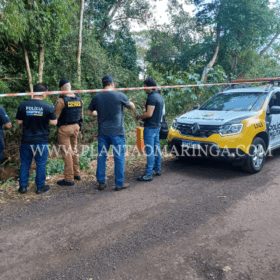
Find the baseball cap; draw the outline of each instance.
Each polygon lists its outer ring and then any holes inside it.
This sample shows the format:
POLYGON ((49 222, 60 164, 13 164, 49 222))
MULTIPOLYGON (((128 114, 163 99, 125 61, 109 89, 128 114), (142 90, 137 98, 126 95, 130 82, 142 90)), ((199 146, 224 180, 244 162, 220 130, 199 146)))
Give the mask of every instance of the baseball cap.
POLYGON ((68 79, 64 78, 62 78, 59 83, 59 88, 60 88, 66 84, 66 83, 70 83, 70 81, 68 79))

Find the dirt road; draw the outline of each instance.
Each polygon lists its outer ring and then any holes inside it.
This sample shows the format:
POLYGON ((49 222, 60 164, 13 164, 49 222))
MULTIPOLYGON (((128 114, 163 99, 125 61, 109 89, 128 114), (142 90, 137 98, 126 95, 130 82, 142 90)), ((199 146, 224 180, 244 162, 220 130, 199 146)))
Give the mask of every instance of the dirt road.
POLYGON ((63 188, 58 192, 51 191, 42 196, 41 200, 25 204, 18 202, 2 209, 0 213, 0 279, 173 279, 200 280, 207 279, 280 280, 280 191, 279 187, 280 171, 280 151, 276 156, 269 158, 261 174, 249 175, 224 163, 206 161, 192 165, 186 162, 173 160, 165 162, 163 166, 163 175, 154 179, 151 183, 136 182, 134 178, 142 172, 138 170, 132 175, 128 175, 127 179, 131 184, 131 188, 117 193, 113 191, 112 186, 101 192, 97 191, 95 183, 84 183, 68 188, 63 188))

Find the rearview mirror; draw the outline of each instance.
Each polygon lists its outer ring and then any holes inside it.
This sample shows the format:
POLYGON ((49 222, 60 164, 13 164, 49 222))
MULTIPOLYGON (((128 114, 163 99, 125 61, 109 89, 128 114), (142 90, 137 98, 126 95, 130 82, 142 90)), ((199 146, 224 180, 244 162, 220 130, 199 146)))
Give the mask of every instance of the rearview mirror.
POLYGON ((199 109, 200 107, 200 105, 196 105, 192 108, 195 110, 199 109))
POLYGON ((280 114, 280 106, 274 106, 270 108, 270 114, 280 114))

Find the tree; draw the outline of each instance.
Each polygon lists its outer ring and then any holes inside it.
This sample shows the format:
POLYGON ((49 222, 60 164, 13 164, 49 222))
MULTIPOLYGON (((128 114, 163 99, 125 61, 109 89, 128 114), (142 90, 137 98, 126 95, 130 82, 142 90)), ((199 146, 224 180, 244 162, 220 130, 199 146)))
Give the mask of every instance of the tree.
POLYGON ((247 48, 253 46, 256 48, 260 46, 265 42, 266 38, 272 34, 277 26, 278 23, 273 10, 269 9, 269 0, 214 0, 210 1, 204 0, 194 0, 197 10, 196 16, 199 24, 202 26, 210 28, 216 33, 216 47, 213 55, 202 76, 202 82, 206 79, 208 70, 213 66, 217 59, 221 45, 226 45, 229 50, 233 53, 233 60, 231 64, 231 71, 234 71, 236 67, 238 59, 238 55, 247 48))
POLYGON ((94 22, 94 28, 96 31, 98 38, 103 39, 105 35, 110 36, 112 32, 120 27, 125 25, 129 30, 129 26, 132 21, 136 21, 139 23, 146 24, 150 20, 152 16, 151 9, 152 7, 151 2, 156 1, 154 0, 151 1, 145 0, 89 0, 85 8, 85 14, 88 22, 88 26, 91 26, 91 23, 94 22))
POLYGON ((32 78, 30 66, 27 46, 30 47, 36 45, 38 49, 38 82, 42 82, 44 65, 45 47, 59 44, 60 40, 69 32, 70 28, 69 22, 77 5, 73 2, 70 2, 66 0, 49 0, 45 1, 29 0, 10 0, 12 1, 5 1, 2 9, 0 31, 10 45, 17 43, 21 44, 24 51, 27 73, 29 81, 30 91, 32 91, 32 78))
POLYGON ((82 36, 83 22, 84 4, 84 0, 81 0, 80 17, 79 37, 79 41, 78 52, 77 59, 78 69, 77 71, 78 75, 78 79, 79 87, 81 87, 81 58, 82 40, 82 36))

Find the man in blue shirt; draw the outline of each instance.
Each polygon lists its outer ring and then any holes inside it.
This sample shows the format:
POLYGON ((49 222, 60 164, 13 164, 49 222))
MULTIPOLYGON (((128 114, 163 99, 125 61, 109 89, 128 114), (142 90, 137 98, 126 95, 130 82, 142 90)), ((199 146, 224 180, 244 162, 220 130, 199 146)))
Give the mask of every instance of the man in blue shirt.
MULTIPOLYGON (((52 105, 43 101, 47 95, 36 96, 32 99, 22 102, 19 106, 16 117, 18 125, 23 126, 23 131, 20 149, 20 158, 21 164, 20 168, 19 181, 20 186, 18 191, 21 193, 26 193, 29 176, 29 170, 33 157, 34 157, 37 168, 35 181, 37 188, 36 194, 40 194, 49 190, 49 186, 45 185, 46 175, 46 165, 48 157, 48 147, 49 125, 55 126, 57 123, 56 115, 52 105)), ((44 92, 48 91, 47 85, 42 84, 35 84, 33 91, 36 92, 44 92)))
POLYGON ((124 184, 125 158, 125 133, 123 113, 123 107, 131 110, 135 110, 135 105, 121 92, 114 91, 115 85, 113 77, 106 75, 102 80, 103 88, 107 90, 99 93, 94 96, 88 108, 87 113, 88 116, 98 116, 98 159, 96 176, 99 183, 99 190, 103 190, 106 186, 106 161, 110 145, 113 146, 115 169, 115 190, 119 191, 128 187, 129 186, 124 184))
MULTIPOLYGON (((1 163, 4 147, 5 149, 4 136, 4 132, 3 128, 7 129, 7 130, 12 128, 12 125, 10 120, 5 110, 1 105, 0 107, 0 166, 1 168, 1 163)), ((0 193, 5 192, 2 190, 0 190, 0 193)))

